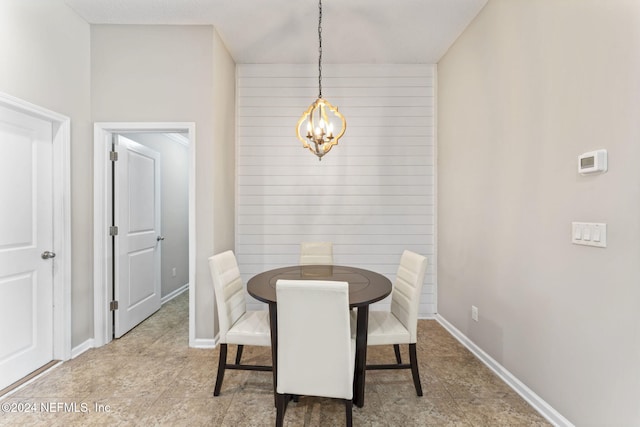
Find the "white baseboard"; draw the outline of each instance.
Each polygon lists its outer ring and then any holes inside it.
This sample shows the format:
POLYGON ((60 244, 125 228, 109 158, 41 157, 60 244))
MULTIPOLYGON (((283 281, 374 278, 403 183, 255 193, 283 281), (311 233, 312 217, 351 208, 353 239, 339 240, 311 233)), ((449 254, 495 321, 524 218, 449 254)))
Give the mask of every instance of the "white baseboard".
POLYGON ((188 283, 161 298, 161 303, 162 305, 176 297, 189 289, 189 285, 188 283))
POLYGON ((423 320, 436 320, 436 318, 437 314, 427 314, 429 315, 418 316, 418 319, 423 320))
POLYGON ((466 336, 440 315, 436 315, 435 319, 464 346, 470 351, 535 409, 552 424, 559 427, 574 427, 574 425, 506 369, 499 363, 485 352, 466 336))
POLYGON ((199 338, 195 338, 192 342, 189 343, 189 347, 205 349, 214 348, 217 346, 217 340, 216 338, 210 339, 199 338))
POLYGON ((95 339, 91 338, 71 349, 71 359, 73 359, 88 350, 94 348, 94 340, 95 339))

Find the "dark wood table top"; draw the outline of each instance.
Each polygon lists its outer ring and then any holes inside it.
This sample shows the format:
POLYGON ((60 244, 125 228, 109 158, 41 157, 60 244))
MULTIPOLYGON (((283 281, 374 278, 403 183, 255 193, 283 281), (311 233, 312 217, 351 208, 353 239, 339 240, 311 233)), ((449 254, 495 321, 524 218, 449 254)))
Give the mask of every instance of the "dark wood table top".
POLYGON ((349 283, 349 301, 350 307, 366 306, 383 299, 391 293, 392 286, 389 279, 378 273, 369 270, 345 266, 319 265, 299 265, 274 269, 260 273, 250 279, 247 283, 247 290, 249 294, 258 300, 267 303, 276 302, 276 283, 278 279, 301 280, 315 280, 344 281, 349 283))

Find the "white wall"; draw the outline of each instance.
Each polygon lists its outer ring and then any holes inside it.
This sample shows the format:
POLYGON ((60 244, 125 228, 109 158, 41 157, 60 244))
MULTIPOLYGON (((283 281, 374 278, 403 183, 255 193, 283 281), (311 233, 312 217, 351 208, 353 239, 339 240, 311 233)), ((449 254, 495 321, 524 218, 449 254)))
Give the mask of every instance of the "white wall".
POLYGON ((123 135, 160 153, 161 183, 161 233, 164 239, 161 243, 161 297, 165 297, 188 283, 189 238, 188 231, 189 220, 188 215, 188 196, 189 192, 188 183, 189 161, 187 145, 177 141, 162 133, 131 133, 123 135), (174 277, 172 269, 177 270, 174 277))
MULTIPOLYGON (((214 131, 213 138, 215 149, 215 154, 212 167, 216 172, 216 179, 211 190, 213 196, 214 208, 213 226, 215 238, 212 250, 208 256, 228 250, 233 250, 235 243, 235 184, 236 114, 236 65, 218 33, 214 28, 213 35, 213 115, 214 131)), ((200 328, 206 326, 206 331, 198 336, 213 337, 218 335, 218 322, 217 313, 214 302, 213 286, 210 280, 210 286, 201 296, 206 300, 209 318, 201 323, 200 328)))
POLYGON ((424 254, 430 259, 420 310, 422 317, 435 314, 434 237, 434 140, 433 135, 434 67, 429 65, 323 65, 323 96, 340 110, 347 120, 347 130, 340 142, 320 161, 296 138, 295 127, 299 118, 318 95, 317 67, 313 65, 259 65, 243 64, 238 66, 237 224, 236 253, 244 281, 267 269, 298 263, 301 241, 331 241, 334 245, 334 263, 372 269, 394 280, 402 250, 409 249, 424 254))
POLYGON ((213 167, 218 178, 214 183, 213 192, 215 199, 215 214, 214 218, 215 252, 217 253, 234 248, 235 238, 235 182, 236 94, 236 65, 219 35, 214 28, 213 41, 213 114, 214 132, 213 139, 216 151, 215 153, 213 167))
POLYGON ((581 426, 640 426, 640 343, 638 332, 640 321, 640 171, 633 160, 640 157, 640 2, 629 0, 543 0, 533 1, 491 0, 438 64, 438 259, 438 312, 570 421, 581 426), (608 223, 608 247, 604 249, 571 245, 571 221, 601 222, 608 223), (609 151, 609 171, 604 175, 584 176, 577 175, 577 155, 601 147, 609 151), (470 305, 479 307, 480 322, 470 320, 470 305))
MULTIPOLYGON (((212 26, 93 25, 91 29, 91 72, 92 120, 100 122, 150 121, 155 122, 196 122, 196 251, 195 339, 212 339, 214 335, 214 318, 212 288, 207 259, 211 254, 233 247, 233 241, 223 232, 219 241, 215 231, 233 226, 227 218, 233 217, 233 204, 226 201, 227 195, 217 200, 216 188, 232 179, 227 170, 218 167, 233 145, 233 140, 219 138, 219 134, 225 131, 215 128, 234 129, 234 119, 214 123, 219 103, 225 100, 233 111, 233 99, 224 94, 219 98, 215 91, 227 74, 223 74, 220 69, 228 66, 228 61, 221 66, 217 63, 224 55, 223 48, 212 26)), ((228 84, 234 85, 232 78, 228 84)))
POLYGON ((90 26, 60 0, 1 0, 0 6, 0 90, 11 95, 70 117, 71 121, 71 167, 72 275, 71 296, 72 346, 76 346, 93 337, 92 248, 92 148, 90 143, 92 136, 90 117, 90 26))

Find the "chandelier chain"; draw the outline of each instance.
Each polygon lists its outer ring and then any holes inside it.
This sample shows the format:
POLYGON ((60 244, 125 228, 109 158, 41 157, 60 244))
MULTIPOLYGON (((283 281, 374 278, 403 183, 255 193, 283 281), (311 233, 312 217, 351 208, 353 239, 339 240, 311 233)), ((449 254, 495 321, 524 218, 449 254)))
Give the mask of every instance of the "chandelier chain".
POLYGON ((319 0, 319 11, 318 28, 319 50, 318 68, 319 74, 318 80, 319 92, 319 98, 322 98, 322 0, 319 0))

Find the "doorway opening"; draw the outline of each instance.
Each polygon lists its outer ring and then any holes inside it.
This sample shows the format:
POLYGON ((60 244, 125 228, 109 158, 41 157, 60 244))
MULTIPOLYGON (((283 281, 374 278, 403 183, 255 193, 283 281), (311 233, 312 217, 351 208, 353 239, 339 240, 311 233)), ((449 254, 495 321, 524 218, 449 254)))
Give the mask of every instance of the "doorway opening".
MULTIPOLYGON (((194 328, 193 314, 194 306, 193 300, 195 281, 195 139, 195 123, 171 122, 169 123, 95 123, 94 128, 94 346, 99 347, 111 341, 114 336, 113 296, 114 268, 115 263, 113 230, 111 221, 116 215, 113 211, 114 203, 112 196, 114 187, 111 154, 114 138, 129 139, 146 146, 168 147, 172 144, 187 152, 186 157, 188 196, 186 218, 189 237, 183 239, 181 252, 188 252, 188 259, 177 266, 173 261, 161 267, 168 280, 163 280, 162 302, 167 301, 188 288, 191 292, 189 296, 189 322, 190 336, 194 328), (187 282, 178 286, 174 284, 178 279, 187 282)), ((162 235, 158 234, 157 239, 159 246, 162 242, 162 235)), ((172 159, 168 158, 165 163, 170 163, 172 159)))

